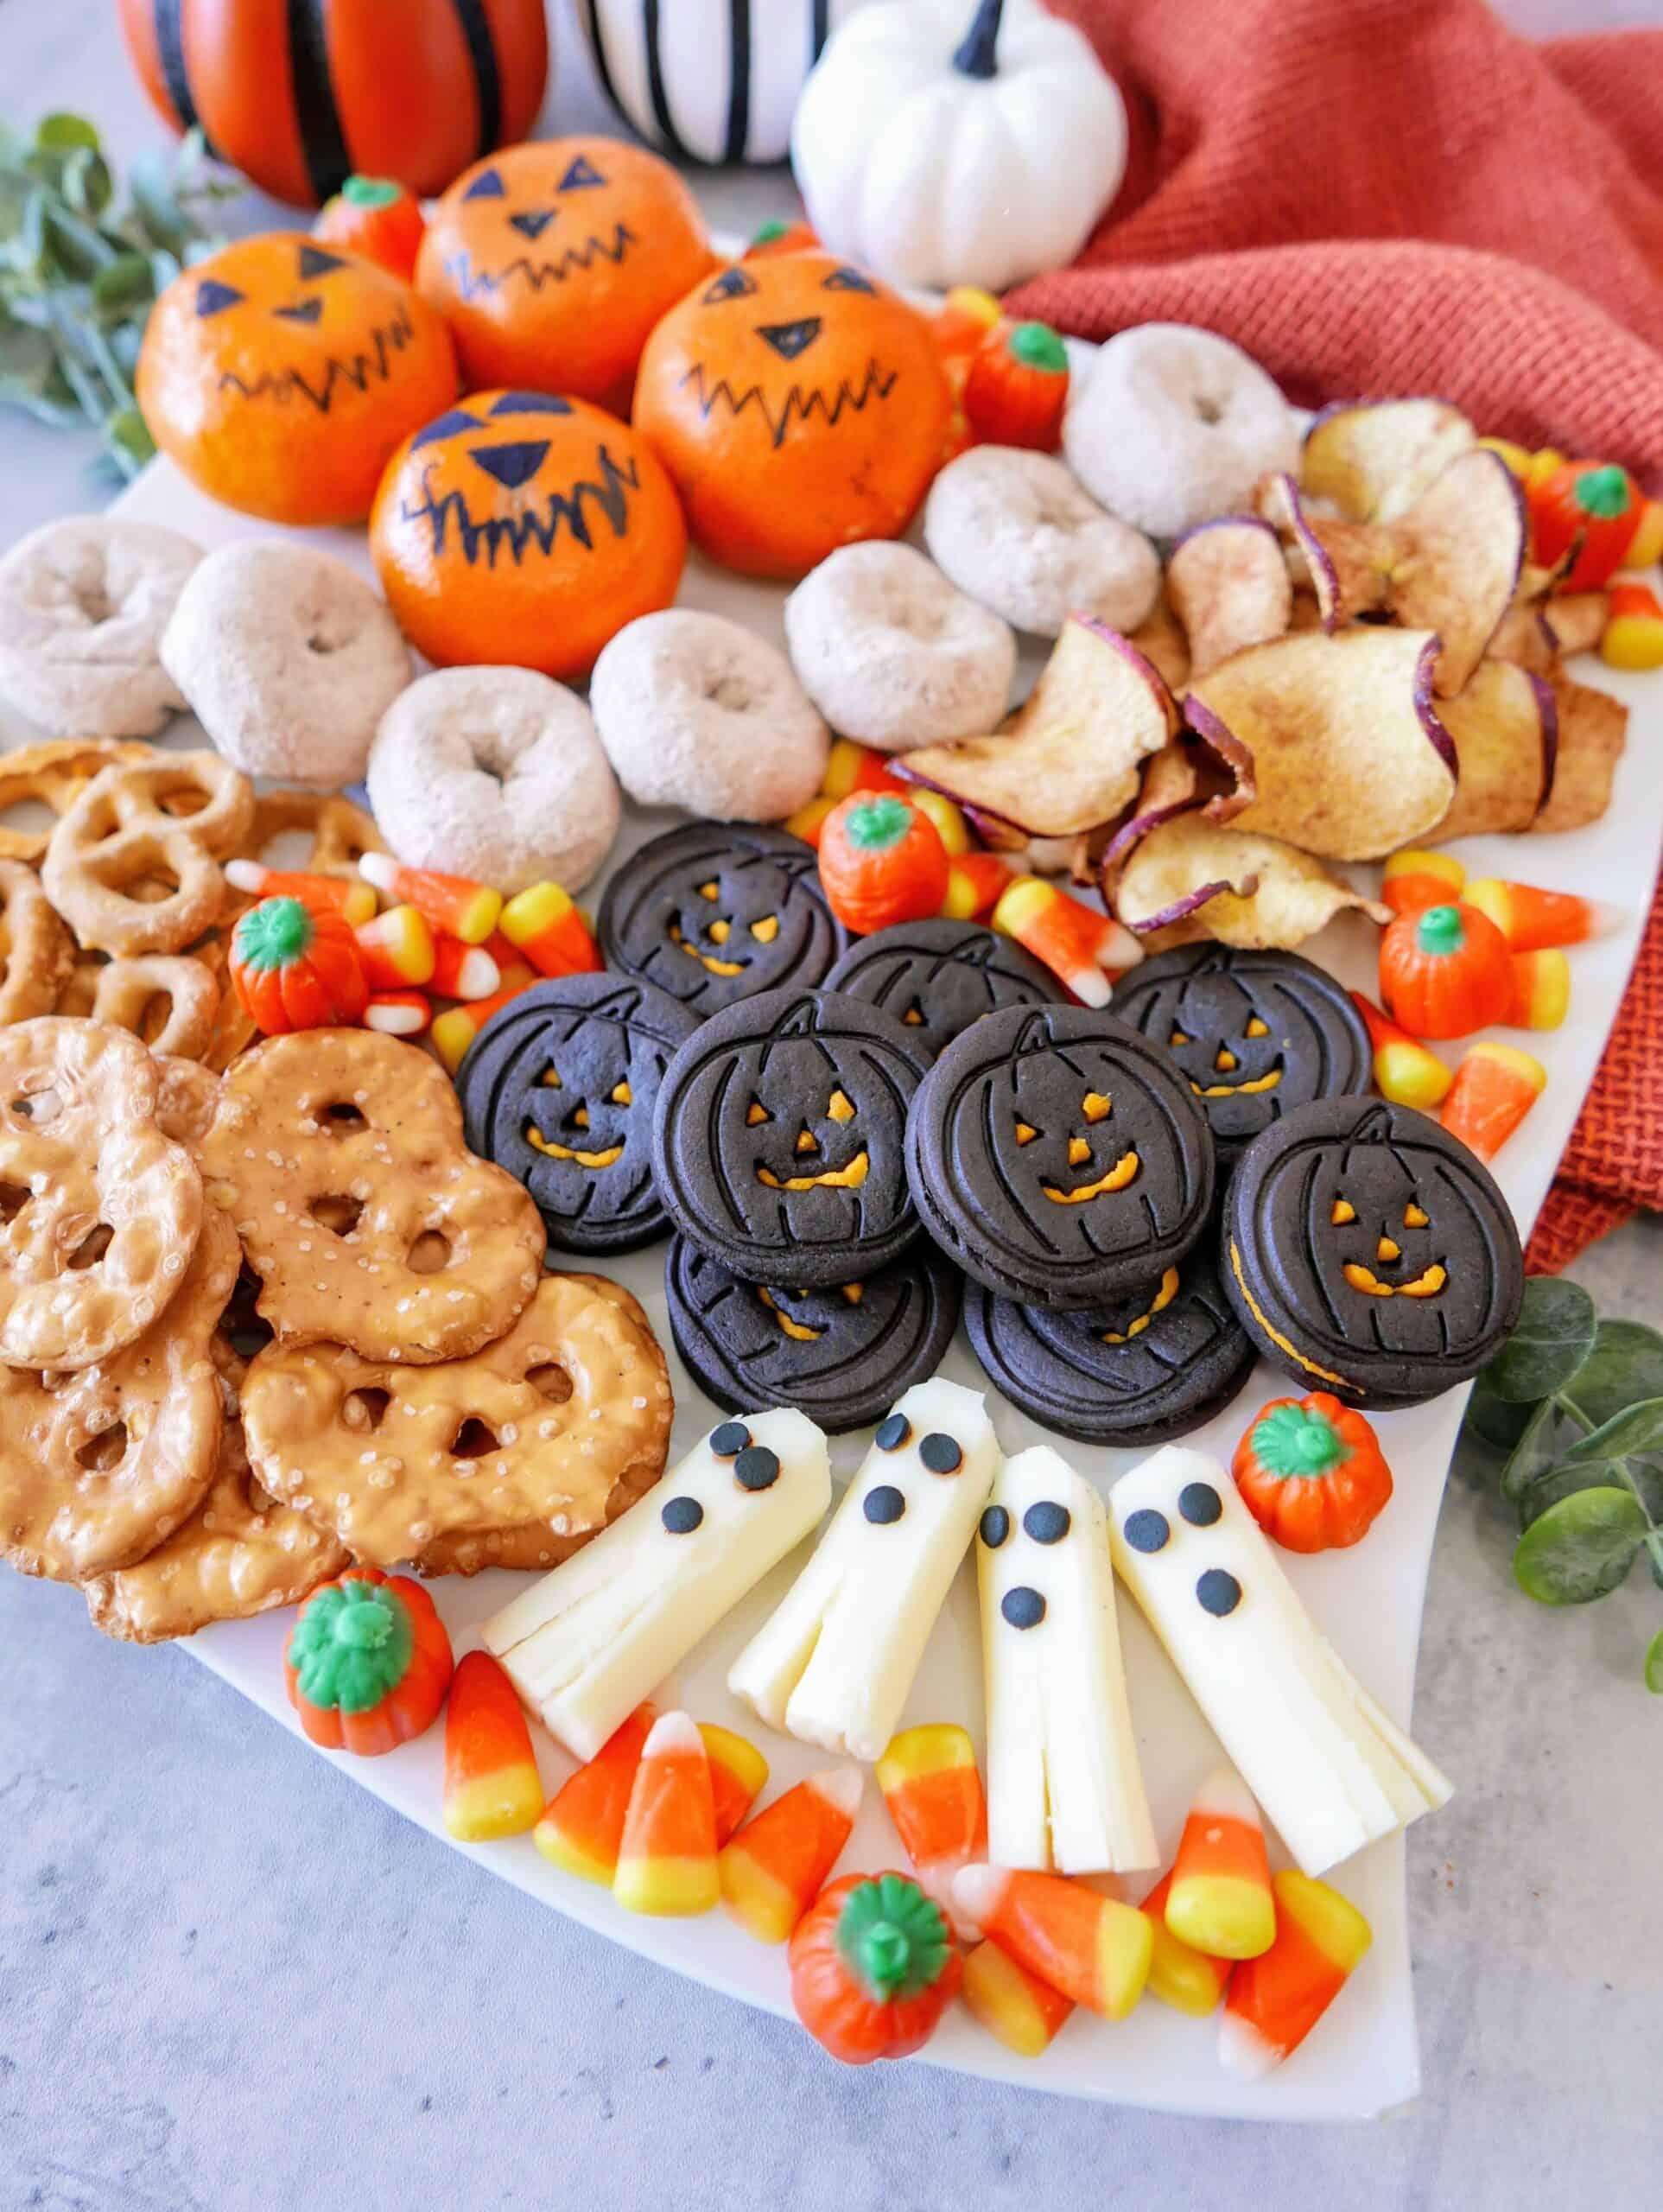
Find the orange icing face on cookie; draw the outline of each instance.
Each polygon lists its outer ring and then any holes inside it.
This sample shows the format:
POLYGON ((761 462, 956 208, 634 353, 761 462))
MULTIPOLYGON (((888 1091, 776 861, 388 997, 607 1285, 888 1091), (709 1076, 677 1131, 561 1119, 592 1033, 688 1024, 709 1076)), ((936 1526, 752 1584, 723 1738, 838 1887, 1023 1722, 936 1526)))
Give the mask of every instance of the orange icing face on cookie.
POLYGON ((673 601, 685 560, 686 534, 674 491, 659 461, 628 426, 587 403, 530 390, 476 393, 417 431, 394 458, 376 499, 370 538, 383 588, 405 635, 436 664, 524 665, 562 678, 582 673, 619 627, 673 601))
POLYGON ((443 313, 454 331, 469 386, 510 385, 567 392, 627 411, 628 388, 646 337, 658 318, 708 270, 714 258, 697 203, 670 165, 643 149, 596 136, 523 145, 492 156, 465 173, 442 198, 430 222, 416 271, 419 288, 443 313))
POLYGON ((633 420, 664 460, 682 495, 694 537, 715 560, 751 573, 786 577, 803 574, 842 543, 896 535, 905 527, 940 461, 950 402, 930 329, 908 305, 867 274, 825 253, 806 252, 732 265, 698 287, 657 327, 641 359, 633 420))
POLYGON ((178 276, 153 308, 137 371, 136 394, 147 424, 158 443, 201 488, 229 505, 276 522, 300 524, 358 522, 367 515, 382 469, 403 435, 441 409, 459 389, 454 347, 441 317, 401 281, 368 262, 322 247, 303 234, 279 232, 238 241, 178 276))

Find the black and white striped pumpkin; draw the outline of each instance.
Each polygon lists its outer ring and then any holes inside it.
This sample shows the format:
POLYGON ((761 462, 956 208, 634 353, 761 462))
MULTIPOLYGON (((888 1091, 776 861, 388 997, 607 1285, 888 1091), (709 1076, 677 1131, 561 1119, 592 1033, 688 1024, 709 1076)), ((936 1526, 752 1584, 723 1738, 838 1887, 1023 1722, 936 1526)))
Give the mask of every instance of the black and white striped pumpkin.
POLYGON ((602 87, 614 105, 644 137, 671 156, 712 163, 771 164, 785 159, 797 95, 833 29, 867 0, 577 0, 577 16, 590 45, 602 87))

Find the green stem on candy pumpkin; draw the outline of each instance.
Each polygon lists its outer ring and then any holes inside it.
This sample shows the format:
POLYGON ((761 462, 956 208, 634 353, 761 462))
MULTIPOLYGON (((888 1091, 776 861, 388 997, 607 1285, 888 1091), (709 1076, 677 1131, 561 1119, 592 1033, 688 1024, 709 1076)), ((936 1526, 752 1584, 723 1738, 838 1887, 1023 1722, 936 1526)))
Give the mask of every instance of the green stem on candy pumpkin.
POLYGON ((1066 372, 1069 365, 1066 349, 1057 334, 1047 324, 1035 320, 1017 323, 1010 332, 1007 342, 1012 356, 1025 365, 1056 376, 1066 372))
POLYGON ((946 1964, 951 1947, 940 1909, 911 1879, 887 1873, 860 1883, 846 1897, 836 1924, 835 1944, 851 1975, 873 2002, 882 2003, 911 1997, 935 1985, 946 1964))
POLYGON ((414 1649, 414 1631, 409 1610, 397 1592, 382 1584, 349 1578, 319 1590, 303 1609, 291 1635, 289 1655, 301 1695, 313 1706, 352 1713, 369 1711, 398 1688, 409 1669, 414 1649))
POLYGON ((1628 481, 1622 467, 1614 464, 1584 473, 1577 478, 1573 488, 1576 505, 1595 519, 1609 520, 1621 517, 1629 507, 1628 481))
POLYGON ((985 80, 993 79, 997 73, 996 51, 1005 0, 981 0, 964 37, 952 56, 952 67, 962 74, 985 80))
POLYGON ((1282 1479, 1309 1478, 1325 1475, 1350 1458, 1352 1452, 1332 1423, 1322 1414, 1294 1404, 1276 1407, 1262 1416, 1253 1430, 1253 1452, 1265 1471, 1282 1479))
POLYGON ((851 810, 845 830, 850 843, 861 851, 885 853, 903 842, 910 831, 914 814, 908 802, 894 794, 882 793, 851 810))
POLYGON ((1421 951, 1436 956, 1448 956, 1461 950, 1465 942, 1465 931, 1458 907, 1451 903, 1427 907, 1419 917, 1416 928, 1416 941, 1421 951))
POLYGON ((378 210, 390 206, 400 198, 402 188, 393 180, 354 174, 346 179, 342 188, 341 197, 355 208, 378 210))

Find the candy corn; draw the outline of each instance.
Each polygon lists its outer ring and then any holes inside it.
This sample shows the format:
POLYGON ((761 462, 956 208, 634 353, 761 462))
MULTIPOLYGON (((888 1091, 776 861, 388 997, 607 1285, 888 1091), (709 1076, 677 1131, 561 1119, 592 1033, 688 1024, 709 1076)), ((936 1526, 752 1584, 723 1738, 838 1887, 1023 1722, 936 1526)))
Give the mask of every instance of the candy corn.
POLYGON ((543 1795, 525 1716, 510 1680, 496 1659, 482 1650, 467 1653, 456 1665, 446 1710, 443 1814, 447 1832, 459 1840, 479 1843, 523 1833, 536 1825, 543 1806, 543 1795))
POLYGON ((728 1909, 759 1942, 784 1942, 821 1891, 850 1834, 860 1800, 863 1781, 858 1768, 846 1766, 819 1772, 787 1791, 741 1828, 719 1855, 720 1893, 728 1909))
POLYGON ((1619 918, 1618 910, 1581 896, 1496 879, 1479 879, 1466 886, 1463 901, 1485 913, 1501 932, 1510 951, 1523 952, 1573 945, 1599 935, 1614 925, 1619 918))
POLYGON ((355 931, 365 975, 373 992, 397 992, 407 987, 422 987, 429 982, 434 974, 436 957, 433 933, 424 916, 411 904, 394 907, 359 925, 355 931))
POLYGON ((981 2025, 1015 2055, 1031 2058, 1041 2056, 1075 2008, 1070 1999, 1054 1990, 993 1941, 985 1939, 966 1954, 960 1991, 968 2009, 981 2025))
POLYGON ((363 1018, 364 1026, 384 1034, 403 1037, 420 1035, 428 1026, 433 1017, 432 1006, 424 994, 416 989, 380 995, 368 1001, 363 1018))
POLYGON ((582 972, 599 972, 604 963, 582 912, 559 884, 544 880, 516 894, 501 910, 500 934, 540 975, 554 976, 582 972))
POLYGON ((847 738, 836 738, 830 746, 821 786, 822 793, 835 801, 860 791, 892 791, 911 797, 913 789, 890 770, 885 754, 847 738))
POLYGON ((643 1703, 618 1727, 593 1758, 576 1770, 546 1806, 533 1832, 537 1849, 553 1864, 581 1878, 608 1887, 613 1881, 634 1777, 645 1740, 657 1714, 651 1704, 643 1703))
POLYGON ((767 1780, 769 1770, 765 1758, 749 1740, 719 1725, 701 1723, 700 1727, 710 1767, 716 1840, 719 1851, 736 1832, 767 1780))
POLYGON ((943 304, 931 319, 931 328, 938 351, 946 355, 972 354, 1002 317, 1001 303, 992 292, 974 286, 961 285, 950 288, 943 304))
POLYGON ((1521 480, 1526 477, 1533 457, 1528 448, 1501 437, 1487 436, 1476 441, 1480 447, 1496 453, 1502 458, 1514 475, 1521 480))
POLYGON ((435 940, 435 963, 428 986, 436 995, 463 1001, 474 1001, 493 995, 501 987, 501 975, 497 960, 482 946, 470 946, 452 937, 439 934, 435 940))
POLYGON ((1095 1892, 1074 1878, 975 1864, 961 1871, 953 1883, 955 1910, 1056 1992, 1108 2019, 1122 2019, 1133 2009, 1146 1983, 1154 1947, 1151 1923, 1138 1909, 1095 1892))
POLYGON ((1441 852, 1408 849, 1392 855, 1385 861, 1382 873, 1382 900, 1395 912, 1413 912, 1461 898, 1467 876, 1464 866, 1451 855, 1441 852))
POLYGON ((454 1075, 474 1039, 498 1011, 517 997, 537 979, 530 973, 511 981, 491 997, 452 1007, 434 1019, 431 1033, 432 1041, 444 1066, 454 1075))
POLYGON ((434 927, 470 945, 482 943, 496 925, 504 906, 501 893, 463 877, 406 867, 387 854, 365 854, 359 860, 359 873, 368 883, 396 902, 413 905, 434 927))
POLYGON ((1031 875, 1017 877, 1000 895, 993 911, 993 926, 1012 936, 1063 982, 1084 1005, 1101 1008, 1108 1003, 1113 979, 1143 957, 1136 939, 1120 924, 1106 914, 1089 909, 1050 883, 1031 875))
POLYGON ((1624 551, 1620 568, 1625 570, 1638 570, 1651 567, 1663 556, 1663 501, 1647 498, 1643 503, 1634 532, 1624 551))
POLYGON ((1013 881, 1014 871, 1000 855, 991 852, 968 850, 950 858, 949 887, 940 911, 943 918, 968 920, 978 918, 993 908, 1003 892, 1013 881))
POLYGON ((1143 1900, 1139 1909, 1152 1923, 1153 1946, 1147 1986, 1150 1993, 1179 2012, 1200 2017, 1216 2011, 1231 1974, 1233 1961, 1194 1948, 1172 1932, 1165 1919, 1166 1903, 1173 1878, 1170 1872, 1143 1900))
POLYGON ((1540 1062, 1523 1051, 1501 1043, 1481 1041, 1469 1048, 1457 1068, 1439 1118, 1443 1127, 1485 1161, 1490 1161, 1520 1125, 1547 1084, 1547 1072, 1540 1062))
POLYGON ((1190 1948, 1219 1958, 1238 1960, 1257 1956, 1270 1946, 1275 1934, 1275 1918, 1263 1829, 1256 1802, 1234 1769, 1222 1764, 1206 1778, 1192 1802, 1169 1880, 1165 1912, 1167 1928, 1190 1948))
POLYGON ((1395 1023, 1360 992, 1349 993, 1368 1028, 1373 1050, 1373 1072, 1376 1086, 1387 1100, 1429 1111, 1437 1107, 1449 1090, 1453 1078, 1448 1067, 1431 1048, 1395 1023))
POLYGON ((1372 1938, 1368 1923, 1350 1902, 1325 1883, 1290 1868, 1275 1876, 1276 1934, 1274 1942, 1262 1955, 1236 1966, 1217 2031, 1221 2064, 1241 2079, 1260 2080, 1295 2050, 1324 2013, 1369 1948, 1372 1938))
POLYGON ((920 786, 911 786, 907 793, 915 807, 932 822, 949 857, 967 854, 972 842, 968 824, 961 808, 944 794, 920 786))
POLYGON ((1566 456, 1557 449, 1549 448, 1537 450, 1528 457, 1525 475, 1527 488, 1533 488, 1565 465, 1566 456))
POLYGON ((340 912, 354 927, 376 913, 376 895, 369 884, 321 874, 272 868, 257 861, 233 858, 225 864, 225 877, 237 889, 257 897, 292 896, 308 906, 340 912))
POLYGON ((797 836, 817 850, 824 822, 840 801, 823 793, 811 799, 785 820, 783 826, 788 833, 797 836))
POLYGON ((876 1777, 896 1830, 923 1889, 950 1910, 951 1882, 958 1870, 987 1851, 987 1801, 970 1738, 962 1727, 944 1723, 912 1727, 892 1738, 875 1768, 876 1777))
POLYGON ((1553 1030, 1562 1025, 1569 1009, 1571 989, 1570 965, 1564 950, 1550 948, 1510 955, 1514 988, 1504 1020, 1507 1025, 1538 1031, 1553 1030))
POLYGON ((647 1735, 632 1783, 613 1882, 613 1896, 625 1909, 645 1915, 686 1917, 712 1910, 720 1896, 712 1781, 704 1741, 695 1723, 684 1713, 673 1711, 659 1716, 647 1735))

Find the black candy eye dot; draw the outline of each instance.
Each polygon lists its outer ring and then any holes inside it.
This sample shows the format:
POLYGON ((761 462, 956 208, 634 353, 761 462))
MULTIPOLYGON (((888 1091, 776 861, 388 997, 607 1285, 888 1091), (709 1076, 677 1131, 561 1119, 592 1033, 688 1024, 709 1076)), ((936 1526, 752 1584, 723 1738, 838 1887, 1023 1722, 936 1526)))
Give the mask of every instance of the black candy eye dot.
POLYGON ((979 1531, 981 1541, 988 1549, 998 1549, 1006 1541, 1010 1532, 1010 1522, 1008 1511, 1003 1506, 991 1505, 984 1510, 979 1523, 979 1531))
POLYGON ((1136 1510, 1128 1516, 1123 1529, 1124 1539, 1133 1549, 1145 1554, 1158 1552, 1168 1542, 1171 1533, 1170 1525, 1163 1514, 1152 1509, 1136 1510))
POLYGON ((1196 1527, 1209 1527, 1218 1521, 1222 1513, 1222 1501, 1216 1490, 1208 1483, 1196 1482, 1185 1485, 1179 1493, 1178 1510, 1186 1522, 1196 1527))
POLYGON ((1030 1629, 1038 1624, 1045 1617, 1046 1601, 1039 1592, 1027 1586, 1019 1586, 1007 1592, 1001 1602, 1001 1614, 1009 1625, 1019 1630, 1030 1629))
POLYGON ((1200 1576, 1196 1586, 1196 1595, 1203 1610, 1215 1617, 1222 1618, 1233 1611, 1239 1604, 1242 1594, 1240 1584, 1233 1575, 1222 1569, 1213 1568, 1206 1571, 1200 1576))
POLYGON ((685 1496, 677 1496, 666 1502, 661 1511, 661 1521, 668 1533, 677 1535, 694 1532, 701 1526, 704 1516, 703 1508, 696 1499, 685 1496))
POLYGON ((709 1440, 710 1450, 719 1458, 733 1459, 743 1452, 752 1443, 751 1432, 741 1421, 727 1421, 720 1425, 712 1432, 709 1440))
POLYGON ((1068 1534, 1071 1522, 1071 1517, 1067 1509, 1051 1501, 1040 1501, 1031 1506, 1024 1515, 1023 1529, 1033 1541, 1048 1545, 1058 1542, 1068 1534))
POLYGON ((749 1491, 759 1491, 771 1486, 779 1476, 780 1464, 777 1455, 767 1447, 751 1445, 739 1452, 734 1461, 733 1472, 741 1487, 749 1491))
POLYGON ((875 1441, 879 1448, 887 1452, 897 1451, 905 1445, 911 1434, 911 1423, 904 1414, 892 1412, 879 1425, 875 1434, 875 1441))
POLYGON ((931 1472, 944 1475, 956 1472, 962 1462, 962 1449, 953 1438, 943 1432, 933 1432, 925 1435, 919 1445, 919 1455, 924 1466, 931 1472))
POLYGON ((906 1503, 904 1494, 894 1485, 879 1484, 867 1493, 863 1502, 863 1513, 868 1522, 877 1525, 888 1525, 898 1522, 904 1514, 906 1503))

